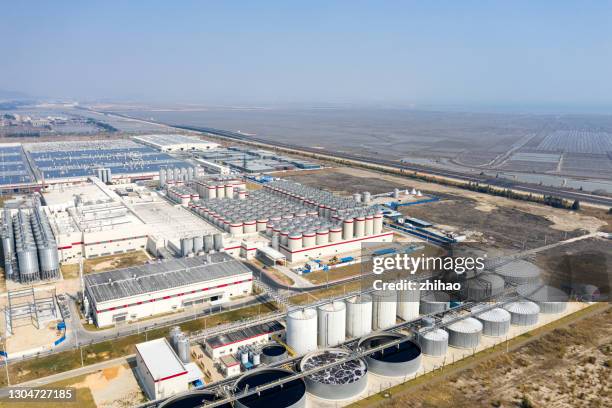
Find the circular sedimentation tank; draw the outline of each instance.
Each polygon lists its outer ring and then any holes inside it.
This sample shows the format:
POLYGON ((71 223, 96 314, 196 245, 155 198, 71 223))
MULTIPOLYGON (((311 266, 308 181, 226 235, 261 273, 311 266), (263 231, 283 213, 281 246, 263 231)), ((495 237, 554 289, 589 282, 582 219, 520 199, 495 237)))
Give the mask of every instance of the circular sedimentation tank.
MULTIPOLYGON (((363 359, 353 359, 306 376, 304 378, 308 392, 320 398, 334 400, 340 400, 352 398, 362 393, 367 386, 367 365, 363 359)), ((299 367, 302 372, 318 367, 334 363, 351 355, 348 351, 341 349, 327 349, 308 354, 301 361, 299 367)))
POLYGON ((518 284, 539 283, 541 271, 537 266, 532 263, 522 260, 517 260, 501 266, 495 270, 496 274, 500 275, 507 283, 518 284))
POLYGON ((473 348, 479 345, 483 329, 483 324, 478 320, 471 317, 467 317, 446 327, 446 329, 449 334, 449 345, 459 348, 473 348))
POLYGON ((404 339, 398 344, 390 346, 366 356, 366 362, 370 372, 381 376, 390 377, 401 377, 411 375, 417 372, 420 367, 422 354, 421 347, 406 336, 396 333, 376 333, 361 340, 358 344, 359 347, 366 350, 381 346, 399 339, 404 339))
POLYGON ((239 378, 234 385, 234 389, 237 397, 236 406, 243 408, 300 408, 305 406, 306 398, 306 386, 304 379, 296 379, 245 397, 240 398, 240 394, 246 390, 252 391, 259 387, 283 379, 294 374, 290 371, 281 369, 269 368, 264 368, 251 371, 239 378))
POLYGON ((561 313, 566 309, 569 296, 562 290, 548 285, 530 284, 526 284, 518 287, 517 289, 517 293, 526 299, 535 302, 540 308, 540 313, 561 313))
POLYGON ((436 313, 440 313, 445 311, 449 308, 450 302, 450 297, 447 293, 443 292, 437 292, 427 291, 421 293, 420 304, 419 311, 421 315, 424 315, 436 313))
POLYGON ((511 325, 526 326, 533 325, 538 322, 540 309, 538 305, 530 301, 525 300, 521 301, 518 301, 507 304, 503 308, 509 312, 511 316, 511 325))
MULTIPOLYGON (((198 408, 203 406, 204 404, 216 401, 223 398, 212 392, 204 390, 197 390, 184 393, 178 394, 166 400, 159 405, 159 408, 198 408)), ((232 404, 226 403, 228 404, 219 405, 219 408, 232 408, 232 404)))
POLYGON ((433 329, 426 329, 419 333, 418 338, 423 354, 436 357, 443 356, 447 353, 449 340, 449 335, 447 331, 439 328, 433 329))
POLYGON ((510 327, 511 321, 511 315, 507 310, 497 307, 485 311, 481 313, 476 313, 475 316, 483 325, 483 335, 494 337, 498 337, 506 335, 510 327))
POLYGON ((261 350, 261 361, 266 364, 272 364, 287 359, 288 353, 286 347, 278 343, 272 343, 264 346, 261 350))

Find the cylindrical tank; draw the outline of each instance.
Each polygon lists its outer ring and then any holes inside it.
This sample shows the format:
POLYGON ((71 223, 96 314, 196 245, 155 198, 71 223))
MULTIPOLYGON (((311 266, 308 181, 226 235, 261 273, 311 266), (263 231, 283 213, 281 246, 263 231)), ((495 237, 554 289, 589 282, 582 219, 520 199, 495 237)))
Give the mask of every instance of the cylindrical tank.
POLYGON ((213 237, 214 247, 215 251, 219 251, 223 249, 223 237, 221 233, 215 233, 213 237))
POLYGON ((247 234, 254 233, 257 231, 256 226, 256 220, 252 219, 251 219, 244 221, 244 233, 247 234))
POLYGON ((293 232, 295 233, 290 233, 288 236, 288 249, 293 252, 302 248, 302 234, 298 232, 293 232))
MULTIPOLYGON (((367 386, 367 367, 364 359, 352 359, 306 376, 304 378, 308 392, 317 397, 328 400, 342 400, 352 398, 357 396, 363 392, 367 386)), ((350 356, 350 352, 343 349, 327 349, 320 351, 316 351, 305 356, 301 361, 299 367, 301 372, 305 372, 324 365, 328 365, 347 358, 350 356)))
MULTIPOLYGON (((295 379, 274 387, 269 388, 238 399, 235 404, 239 408, 260 408, 264 407, 275 408, 301 408, 305 407, 306 401, 306 386, 303 379, 295 379)), ((272 383, 293 375, 292 371, 274 368, 261 368, 255 370, 249 371, 237 380, 234 387, 236 396, 240 397, 241 393, 254 390, 260 386, 272 383)))
POLYGON ((193 249, 196 254, 202 251, 203 249, 203 237, 200 235, 193 237, 193 249))
POLYGON ((366 356, 366 361, 370 372, 381 376, 390 377, 404 377, 412 375, 418 371, 420 367, 422 354, 420 346, 403 335, 396 333, 376 333, 361 340, 358 344, 359 348, 364 349, 369 349, 376 348, 397 340, 404 339, 399 344, 389 346, 366 356))
POLYGON ((349 240, 353 238, 354 236, 354 219, 352 218, 347 218, 343 220, 342 229, 342 239, 345 240, 349 240))
POLYGON ((258 218, 256 222, 256 230, 259 232, 265 231, 267 226, 268 220, 267 218, 258 218))
POLYGON ((232 199, 234 195, 234 186, 231 184, 225 184, 224 189, 225 197, 232 199))
POLYGON ((287 345, 298 354, 304 354, 313 351, 317 349, 317 331, 318 327, 317 318, 317 310, 310 308, 292 311, 287 316, 287 324, 286 335, 287 345))
POLYGON ((178 353, 177 353, 182 362, 186 364, 190 362, 190 349, 189 340, 186 336, 182 336, 177 339, 177 348, 178 353))
POLYGON ((419 317, 420 301, 420 291, 418 281, 413 290, 405 290, 399 291, 398 296, 398 316, 405 321, 410 321, 415 319, 419 317))
POLYGON ((17 249, 17 257, 19 269, 19 278, 21 283, 28 283, 36 281, 40 279, 37 253, 35 247, 26 247, 21 250, 17 249))
POLYGON ((180 168, 176 167, 174 168, 173 169, 173 179, 176 183, 177 182, 181 180, 181 172, 180 168))
POLYGON ((288 246, 288 241, 289 231, 285 229, 284 229, 280 231, 280 244, 284 246, 288 246))
POLYGON ((277 362, 282 361, 288 358, 288 354, 286 349, 283 345, 276 343, 272 343, 264 346, 261 350, 261 361, 265 364, 272 364, 277 362))
POLYGON ((420 306, 420 314, 424 315, 436 313, 440 313, 445 311, 449 308, 450 302, 450 297, 447 293, 443 292, 436 292, 428 291, 421 293, 420 306))
POLYGON ((507 283, 522 285, 520 284, 538 283, 540 280, 540 269, 532 263, 522 260, 517 260, 501 266, 494 271, 503 278, 507 283))
POLYGON ((491 274, 480 274, 465 281, 462 286, 462 293, 466 301, 481 301, 498 295, 503 292, 505 283, 503 278, 497 275, 491 274))
POLYGON ((195 178, 195 169, 192 167, 188 167, 187 172, 189 182, 195 178))
POLYGON ((254 352, 252 358, 252 362, 254 366, 259 366, 261 363, 261 354, 258 352, 254 352))
POLYGON ((365 216, 359 216, 355 218, 354 235, 357 238, 363 237, 365 234, 365 216))
POLYGON ((241 235, 243 234, 243 223, 239 221, 234 222, 230 223, 230 234, 234 236, 241 235))
POLYGON ((216 186, 212 185, 208 185, 206 189, 207 190, 207 194, 206 198, 209 199, 216 199, 217 197, 216 190, 216 186))
POLYGON ((222 184, 216 186, 216 197, 220 199, 225 198, 225 186, 222 184))
POLYGON ((279 250, 280 238, 278 234, 274 234, 271 239, 271 247, 276 250, 279 250))
POLYGON ((371 193, 366 191, 366 192, 363 193, 363 203, 368 204, 371 202, 371 193))
POLYGON ((397 188, 396 187, 393 191, 393 198, 395 199, 399 199, 400 195, 400 190, 397 188))
POLYGON ((164 168, 160 168, 159 171, 159 175, 160 187, 164 187, 166 184, 166 169, 164 168))
POLYGON ((328 244, 329 240, 329 230, 326 228, 320 228, 316 233, 316 245, 324 245, 328 244))
POLYGON ((397 320, 397 293, 393 291, 373 291, 371 294, 373 303, 372 322, 372 330, 381 330, 395 325, 397 320))
POLYGON ((449 345, 459 348, 474 348, 479 345, 481 336, 482 335, 483 325, 480 321, 472 317, 468 317, 457 322, 450 324, 446 329, 449 334, 449 345))
POLYGON ((47 246, 42 246, 38 248, 39 263, 40 269, 41 278, 46 280, 47 279, 52 279, 56 278, 59 274, 59 267, 58 252, 57 248, 55 244, 50 242, 47 246))
POLYGON ((373 305, 371 296, 367 294, 362 294, 346 300, 346 334, 349 338, 356 337, 361 337, 371 332, 372 332, 372 311, 373 305))
POLYGON ((174 326, 170 329, 169 333, 170 343, 172 347, 176 350, 178 350, 178 340, 182 333, 180 326, 174 326))
POLYGON ((181 250, 181 255, 184 257, 188 256, 189 254, 193 253, 193 238, 189 238, 185 237, 187 238, 181 238, 180 242, 181 250))
POLYGON ((336 242, 340 241, 342 238, 342 227, 336 226, 337 227, 332 227, 328 230, 330 231, 329 238, 329 242, 333 243, 336 242))
POLYGON ((344 342, 345 341, 346 323, 346 307, 344 302, 336 301, 331 303, 325 304, 318 307, 318 345, 321 347, 332 347, 344 342))
POLYGON ((364 233, 367 237, 373 234, 373 232, 374 216, 369 214, 365 216, 364 233))
POLYGON ((540 313, 550 314, 561 313, 566 309, 569 297, 565 292, 560 289, 551 286, 538 284, 526 284, 518 287, 517 289, 517 293, 526 299, 534 302, 540 307, 540 313))
POLYGON ((210 234, 208 235, 203 236, 204 242, 204 251, 208 253, 214 249, 214 240, 213 235, 210 234))
POLYGON ((238 192, 238 199, 241 200, 245 200, 246 198, 246 190, 244 189, 239 189, 238 192))
POLYGON ((249 354, 248 350, 245 349, 240 352, 240 361, 243 366, 248 364, 249 360, 249 354))
POLYGON ((312 247, 316 245, 316 235, 317 235, 315 231, 310 231, 310 230, 303 233, 303 242, 302 244, 304 248, 308 248, 312 247))
POLYGON ((421 346, 423 354, 429 355, 435 357, 444 356, 447 352, 449 340, 449 336, 448 332, 440 328, 432 329, 426 328, 421 331, 418 337, 420 346, 421 346))
POLYGON ((523 301, 519 301, 513 302, 503 306, 503 308, 509 312, 511 316, 511 325, 526 326, 533 325, 538 322, 540 309, 536 303, 529 301, 525 300, 523 301))
POLYGON ((361 202, 362 201, 362 197, 360 193, 354 193, 353 196, 353 200, 357 202, 361 202))
POLYGON ((378 234, 382 233, 383 227, 383 217, 382 212, 377 212, 373 217, 373 234, 378 234))
POLYGON ((483 335, 487 336, 498 337, 506 335, 510 327, 511 321, 511 316, 509 312, 501 308, 494 308, 474 315, 483 325, 483 335))

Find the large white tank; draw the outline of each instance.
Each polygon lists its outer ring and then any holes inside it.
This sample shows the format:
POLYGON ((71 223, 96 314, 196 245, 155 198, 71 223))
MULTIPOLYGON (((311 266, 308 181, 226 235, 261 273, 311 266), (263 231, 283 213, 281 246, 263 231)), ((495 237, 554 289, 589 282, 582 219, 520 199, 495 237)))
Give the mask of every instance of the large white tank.
POLYGON ((246 234, 251 233, 255 233, 257 230, 256 224, 256 220, 250 219, 251 220, 246 220, 244 223, 244 233, 246 234))
POLYGON ((366 215, 365 222, 364 232, 366 236, 372 235, 373 233, 373 224, 374 216, 372 215, 366 215))
POLYGON ((302 244, 303 238, 301 233, 290 233, 288 236, 288 248, 290 251, 294 251, 298 250, 302 248, 302 244))
POLYGON ((267 226, 268 220, 267 218, 258 218, 256 222, 256 229, 258 232, 265 231, 267 226))
POLYGON ((234 186, 231 184, 226 184, 224 187, 225 198, 226 197, 231 199, 234 195, 234 186))
POLYGON ((329 230, 325 228, 324 228, 317 230, 316 237, 316 245, 323 245, 328 244, 329 240, 329 230))
POLYGON ((345 341, 346 321, 346 307, 344 302, 338 301, 318 306, 318 345, 321 347, 332 347, 344 342, 345 341))
POLYGON ((310 308, 293 311, 287 315, 287 323, 286 338, 287 344, 296 354, 304 354, 313 351, 317 349, 317 310, 310 308))
POLYGON ((374 291, 372 294, 373 303, 372 324, 372 330, 378 330, 387 328, 396 324, 397 317, 397 293, 393 291, 374 291))
POLYGON ((243 233, 243 223, 241 222, 233 222, 231 223, 230 224, 230 231, 229 231, 233 236, 240 235, 243 233))
POLYGON ((365 234, 365 216, 359 216, 355 218, 355 225, 354 236, 357 238, 363 237, 365 234))
POLYGON ((225 186, 223 185, 219 185, 217 186, 216 187, 216 194, 217 198, 225 198, 225 186))
POLYGON ((372 332, 372 297, 367 294, 363 294, 347 299, 346 302, 346 335, 349 337, 361 337, 372 332))
POLYGON ((381 212, 377 212, 374 216, 373 223, 373 234, 378 234, 382 233, 383 225, 383 216, 381 212))
POLYGON ((216 190, 216 186, 214 186, 208 185, 206 189, 207 190, 206 197, 208 199, 213 199, 217 198, 216 190))
POLYGON ((419 287, 418 282, 414 282, 416 283, 414 290, 405 290, 399 291, 398 298, 398 316, 405 321, 410 321, 415 319, 419 317, 420 299, 420 291, 419 287))
POLYGON ((340 241, 342 238, 342 228, 340 227, 331 227, 329 231, 329 242, 333 242, 332 243, 340 241))
POLYGON ((316 245, 316 232, 314 231, 305 231, 303 235, 303 244, 302 244, 304 248, 308 248, 312 247, 316 245))
POLYGON ((353 238, 354 234, 354 219, 352 218, 347 218, 343 220, 342 229, 343 227, 342 234, 342 239, 345 240, 349 240, 353 238))

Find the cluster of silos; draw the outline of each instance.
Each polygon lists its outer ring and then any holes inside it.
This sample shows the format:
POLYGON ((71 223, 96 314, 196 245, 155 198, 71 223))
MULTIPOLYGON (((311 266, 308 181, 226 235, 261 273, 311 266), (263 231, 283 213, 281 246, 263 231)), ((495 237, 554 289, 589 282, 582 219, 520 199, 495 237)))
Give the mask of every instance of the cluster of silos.
POLYGON ((184 364, 189 363, 191 359, 190 356, 190 345, 189 340, 185 334, 182 331, 179 326, 175 326, 170 329, 169 337, 171 345, 174 349, 177 355, 184 364))
POLYGON ((258 367, 261 363, 261 355, 262 357, 261 351, 257 346, 243 346, 238 348, 237 353, 239 357, 241 365, 246 368, 250 363, 254 367, 258 367))
POLYGON ((188 206, 190 202, 194 201, 199 199, 199 194, 191 188, 183 186, 177 185, 172 185, 174 186, 167 185, 167 197, 171 200, 175 202, 184 206, 188 206))
POLYGON ((354 193, 352 197, 354 201, 358 203, 369 204, 371 203, 371 197, 372 199, 371 193, 366 191, 367 192, 359 193, 354 193))
POLYGON ((330 192, 310 187, 291 181, 281 179, 264 184, 264 188, 274 194, 303 205, 309 208, 316 209, 320 215, 329 218, 343 210, 353 210, 367 207, 364 202, 359 202, 352 198, 346 198, 337 196, 330 192))
POLYGON ((95 170, 97 178, 99 179, 104 183, 111 183, 112 181, 112 173, 110 168, 98 168, 95 170))
POLYGON ((495 273, 502 277, 504 281, 510 284, 516 285, 531 284, 535 284, 540 282, 541 278, 540 279, 541 271, 537 266, 530 262, 522 260, 516 260, 495 268, 495 273))
POLYGON ((360 358, 351 358, 350 350, 331 348, 310 353, 303 357, 299 364, 300 371, 306 373, 317 368, 337 363, 331 367, 319 370, 305 375, 304 378, 308 392, 317 397, 328 400, 343 400, 355 397, 359 395, 366 389, 368 380, 367 378, 368 368, 364 360, 360 358))
POLYGON ((207 200, 223 199, 223 198, 244 200, 247 196, 246 186, 245 182, 234 178, 229 178, 217 177, 213 179, 203 179, 195 181, 194 186, 202 199, 207 200))
POLYGON ((425 291, 421 293, 419 309, 419 313, 422 315, 428 315, 433 314, 442 313, 449 309, 450 305, 450 296, 448 293, 440 291, 425 291))
POLYGON ((363 350, 378 349, 372 353, 366 356, 365 360, 371 373, 386 377, 405 377, 415 374, 419 369, 421 365, 422 351, 421 346, 404 335, 397 333, 390 332, 375 333, 360 340, 358 344, 358 348, 363 350))
POLYGON ((453 347, 460 348, 475 348, 479 345, 483 331, 483 323, 477 319, 472 317, 467 317, 454 322, 446 326, 446 330, 448 333, 448 344, 453 347))
POLYGON ((215 234, 200 235, 189 237, 184 237, 180 239, 180 255, 184 257, 207 254, 221 251, 223 248, 223 235, 220 233, 213 233, 215 234))
POLYGON ((517 294, 524 298, 537 304, 540 309, 540 313, 549 314, 561 313, 566 310, 569 298, 566 292, 560 289, 548 285, 544 285, 536 283, 520 285, 517 289, 517 294))
POLYGON ((41 207, 37 205, 29 210, 20 209, 13 215, 6 209, 3 218, 2 236, 3 254, 7 278, 24 283, 30 283, 42 280, 56 279, 59 275, 59 261, 57 244, 48 219, 41 207))
POLYGON ((473 309, 474 315, 483 325, 482 332, 483 335, 493 337, 501 337, 506 335, 510 329, 511 321, 511 314, 506 310, 500 307, 488 307, 485 305, 480 305, 473 309), (479 310, 483 310, 480 313, 479 310))
POLYGON ((504 279, 498 275, 487 273, 482 273, 469 278, 464 281, 461 288, 463 300, 467 301, 478 302, 498 296, 504 291, 505 283, 504 279))
POLYGON ((196 171, 194 167, 160 167, 159 172, 159 176, 160 186, 163 187, 170 184, 175 184, 188 182, 194 180, 196 175, 196 171))

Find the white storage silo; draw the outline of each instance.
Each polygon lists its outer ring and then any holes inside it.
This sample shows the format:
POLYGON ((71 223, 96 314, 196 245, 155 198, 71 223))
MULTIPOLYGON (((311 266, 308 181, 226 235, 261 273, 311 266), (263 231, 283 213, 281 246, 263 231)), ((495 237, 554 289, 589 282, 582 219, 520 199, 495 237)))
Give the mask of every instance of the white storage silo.
POLYGON ((285 229, 284 229, 280 231, 280 244, 284 246, 288 246, 288 241, 289 231, 285 229))
POLYGON ((349 240, 353 238, 354 234, 354 219, 352 218, 346 218, 343 220, 342 227, 342 239, 345 240, 349 240))
POLYGON ((257 232, 257 228, 256 224, 257 224, 256 220, 252 219, 250 219, 244 221, 244 233, 246 234, 253 233, 257 232))
POLYGON ((369 214, 365 216, 364 233, 367 237, 373 234, 373 224, 374 216, 370 214, 369 214))
POLYGON ((213 199, 217 198, 216 190, 216 186, 212 185, 208 185, 206 189, 207 190, 206 197, 208 199, 213 199))
POLYGON ((340 241, 342 238, 342 227, 338 226, 334 226, 329 229, 329 242, 333 243, 336 242, 340 241))
POLYGON ((530 262, 522 260, 516 260, 496 268, 495 272, 503 278, 506 282, 514 284, 528 284, 532 283, 534 284, 540 282, 540 277, 541 271, 539 267, 530 262))
POLYGON ((329 230, 326 228, 322 228, 317 231, 316 236, 316 245, 323 245, 328 244, 329 240, 329 230))
POLYGON ((230 198, 230 199, 234 197, 234 186, 231 184, 225 184, 224 187, 224 191, 225 197, 230 198))
POLYGON ((359 216, 355 218, 355 227, 354 236, 357 238, 363 237, 365 234, 365 216, 359 216))
POLYGON ((371 293, 373 302, 372 325, 372 330, 378 330, 387 328, 395 325, 397 320, 397 293, 393 291, 375 291, 371 293))
POLYGON ((238 199, 241 200, 245 200, 246 198, 246 190, 243 188, 242 188, 238 190, 238 199))
POLYGON ((474 348, 479 345, 481 336, 482 335, 483 325, 480 321, 472 317, 468 317, 457 322, 450 324, 446 329, 449 334, 449 345, 459 348, 474 348))
POLYGON ((446 292, 436 291, 427 291, 422 293, 421 292, 420 307, 420 314, 425 315, 444 312, 449 309, 450 303, 450 296, 446 292))
POLYGON ((372 332, 372 318, 373 308, 372 297, 367 294, 362 294, 346 300, 346 335, 349 337, 360 337, 372 332))
POLYGON ((529 301, 523 300, 525 301, 519 301, 513 302, 503 306, 503 308, 509 312, 511 316, 511 325, 526 326, 533 325, 538 322, 540 309, 536 303, 529 301))
POLYGON ((414 290, 405 290, 399 291, 398 296, 398 316, 405 321, 410 321, 415 319, 419 317, 420 301, 420 291, 419 286, 417 281, 414 290))
POLYGON ((511 321, 511 316, 509 312, 501 308, 494 308, 483 312, 475 314, 475 316, 483 325, 483 335, 488 336, 498 337, 506 335, 510 327, 511 321))
POLYGON ((368 204, 371 202, 371 193, 366 191, 366 192, 363 193, 363 203, 368 204))
POLYGON ((256 230, 257 232, 266 231, 268 220, 267 218, 261 217, 263 218, 258 218, 256 221, 256 230))
POLYGON ((312 247, 316 245, 316 232, 314 231, 310 231, 310 230, 303 233, 303 238, 302 245, 304 248, 308 248, 312 247))
POLYGON ((423 353, 424 354, 436 357, 443 356, 447 353, 449 338, 448 332, 439 328, 434 329, 426 328, 418 334, 418 341, 423 353))
POLYGON ((525 284, 517 287, 517 293, 526 299, 534 302, 540 307, 540 313, 561 313, 566 309, 569 296, 562 290, 548 285, 532 284, 525 284))
POLYGON ((357 202, 361 202, 362 201, 362 197, 360 193, 354 193, 353 196, 353 200, 357 202))
POLYGON ((317 332, 318 328, 317 319, 317 310, 310 308, 305 308, 307 309, 292 311, 287 316, 287 320, 286 337, 287 345, 296 353, 301 355, 316 350, 317 348, 317 332))
POLYGON ((302 248, 303 237, 301 233, 297 232, 293 232, 295 233, 290 233, 288 236, 288 247, 289 251, 294 251, 298 250, 302 248))
POLYGON ((346 323, 346 307, 344 302, 338 301, 318 306, 318 345, 321 347, 332 347, 344 342, 345 341, 346 323))
POLYGON ((373 234, 378 234, 382 233, 383 227, 383 217, 382 212, 378 211, 373 217, 373 234))
POLYGON ((220 199, 225 198, 225 186, 222 184, 216 186, 216 197, 220 199))
POLYGON ((234 236, 241 235, 243 234, 243 223, 238 221, 237 221, 230 223, 230 234, 234 236))

